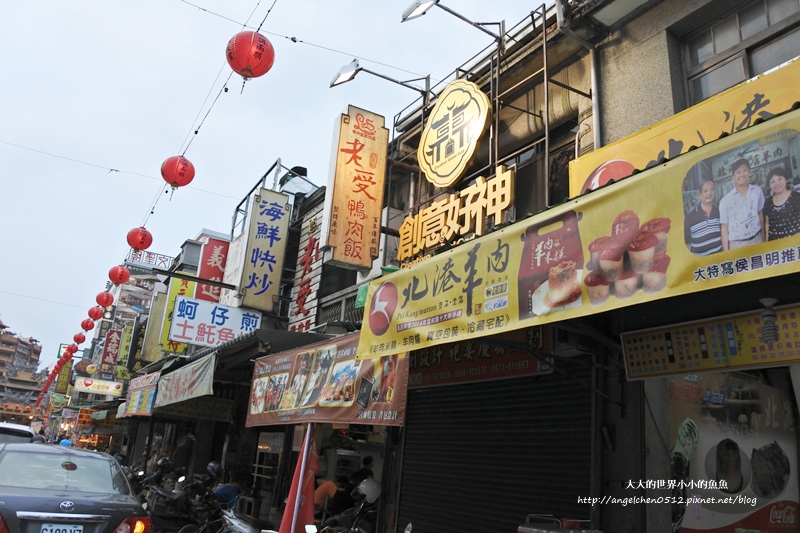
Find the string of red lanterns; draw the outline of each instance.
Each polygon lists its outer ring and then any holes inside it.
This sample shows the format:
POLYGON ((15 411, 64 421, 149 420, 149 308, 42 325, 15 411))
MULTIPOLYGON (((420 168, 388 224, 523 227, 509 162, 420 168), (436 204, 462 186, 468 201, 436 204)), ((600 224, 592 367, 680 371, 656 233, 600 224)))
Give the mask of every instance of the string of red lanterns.
MULTIPOLYGON (((258 32, 244 31, 233 36, 229 41, 226 48, 226 59, 232 70, 243 77, 245 82, 249 79, 263 76, 274 66, 275 52, 271 42, 258 32)), ((168 157, 161 165, 161 177, 174 189, 188 185, 195 177, 195 166, 183 155, 168 157)), ((37 413, 41 412, 39 405, 55 379, 67 363, 79 349, 78 345, 86 341, 86 334, 79 332, 73 336, 74 343, 69 345, 51 370, 35 403, 37 413)), ((81 322, 82 332, 89 332, 94 328, 95 322, 103 317, 105 309, 114 304, 114 295, 107 291, 103 291, 96 296, 97 307, 89 308, 88 317, 81 322)), ((153 236, 145 227, 141 226, 130 230, 126 237, 128 245, 136 252, 144 251, 152 245, 153 236)), ((116 265, 109 270, 109 280, 116 286, 125 284, 130 278, 130 271, 123 265, 116 265)), ((25 410, 30 411, 29 405, 25 410)))

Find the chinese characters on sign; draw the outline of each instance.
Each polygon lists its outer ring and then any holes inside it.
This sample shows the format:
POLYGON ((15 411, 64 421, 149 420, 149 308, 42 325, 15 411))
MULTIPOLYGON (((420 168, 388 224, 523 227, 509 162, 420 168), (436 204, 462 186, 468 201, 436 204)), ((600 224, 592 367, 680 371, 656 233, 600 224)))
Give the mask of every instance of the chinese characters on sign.
MULTIPOLYGON (((228 253, 230 243, 225 241, 209 237, 208 241, 203 244, 198 272, 199 279, 222 282, 224 275, 228 253)), ((219 302, 220 297, 221 287, 203 283, 199 283, 194 296, 199 299, 215 302, 219 302)))
POLYGON ((288 232, 290 208, 288 204, 288 197, 284 194, 262 188, 256 196, 250 215, 250 221, 241 279, 239 286, 244 295, 240 306, 272 312, 277 301, 283 267, 286 239, 288 232))
POLYGON ((179 296, 176 300, 169 337, 173 342, 184 343, 212 347, 234 340, 240 336, 251 333, 259 328, 262 316, 260 312, 236 308, 231 308, 212 302, 179 296))
POLYGON ((636 169, 651 168, 666 159, 672 159, 696 147, 705 145, 717 139, 723 134, 733 134, 754 125, 756 120, 765 120, 791 109, 800 98, 800 61, 794 61, 777 70, 736 86, 630 137, 589 153, 570 162, 570 196, 574 197, 607 184, 611 180, 618 180, 628 177, 636 169))
POLYGON ((104 378, 114 378, 114 368, 117 362, 119 356, 122 338, 122 330, 112 329, 106 335, 102 355, 100 368, 101 374, 104 378))
POLYGON ((369 283, 357 357, 375 358, 583 316, 673 296, 800 272, 800 252, 796 234, 774 237, 738 248, 701 255, 690 252, 683 230, 691 212, 684 209, 687 190, 697 189, 697 175, 715 168, 707 162, 724 159, 753 145, 765 146, 790 131, 789 157, 795 157, 800 133, 800 111, 793 111, 719 140, 652 169, 519 222, 493 231, 369 283))
POLYGON ((131 263, 135 266, 141 266, 168 270, 172 265, 175 259, 172 257, 143 250, 135 250, 131 249, 125 262, 127 263, 131 263))
POLYGON ((327 231, 327 246, 331 251, 330 262, 343 268, 370 269, 373 261, 379 254, 381 212, 383 203, 385 170, 388 145, 388 130, 384 126, 384 117, 349 105, 348 112, 340 117, 339 131, 331 200, 327 231))
POLYGON ((423 130, 418 150, 418 162, 427 180, 437 187, 450 187, 460 179, 475 154, 480 138, 486 129, 491 115, 491 104, 487 95, 474 83, 460 79, 448 85, 441 94, 423 130))
POLYGON ((161 333, 161 349, 167 352, 182 353, 188 348, 186 343, 174 341, 169 339, 169 335, 171 327, 172 318, 175 305, 175 301, 178 296, 184 296, 193 297, 195 292, 196 282, 173 277, 170 281, 161 333))
POLYGON ((302 332, 307 331, 316 324, 317 295, 322 267, 322 260, 319 248, 319 239, 321 231, 318 219, 322 208, 322 203, 307 215, 302 226, 301 238, 295 275, 295 285, 292 293, 293 297, 289 310, 288 330, 302 332))
POLYGON ((793 307, 776 311, 779 340, 773 343, 760 343, 762 322, 760 312, 708 321, 627 333, 622 334, 623 348, 629 380, 655 376, 709 370, 722 370, 790 364, 800 361, 800 308, 793 307))
POLYGON ((464 189, 458 194, 451 194, 447 197, 431 204, 412 217, 407 217, 401 225, 397 259, 403 261, 412 257, 422 251, 449 242, 453 239, 474 233, 477 237, 483 234, 486 221, 491 217, 495 226, 504 223, 504 212, 513 204, 514 172, 499 166, 495 177, 487 181, 484 177, 478 177, 475 183, 464 189))

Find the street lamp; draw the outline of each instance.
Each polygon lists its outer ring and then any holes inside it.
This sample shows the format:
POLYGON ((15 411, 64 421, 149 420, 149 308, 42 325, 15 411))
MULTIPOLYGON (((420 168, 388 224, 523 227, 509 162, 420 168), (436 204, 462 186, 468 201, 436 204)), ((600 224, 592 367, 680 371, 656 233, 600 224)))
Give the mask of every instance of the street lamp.
POLYGON ((410 6, 403 11, 401 18, 401 22, 405 22, 420 17, 425 14, 431 7, 436 6, 464 21, 476 28, 493 37, 497 43, 501 53, 504 52, 505 20, 498 23, 490 22, 473 22, 462 15, 440 3, 440 0, 415 0, 410 6), (493 32, 484 27, 488 25, 497 25, 500 30, 499 34, 493 32))
POLYGON ((343 84, 352 80, 358 73, 362 71, 405 87, 419 92, 423 95, 424 105, 427 106, 429 102, 431 92, 430 87, 430 75, 421 78, 417 78, 406 81, 400 81, 376 72, 366 69, 360 66, 358 60, 354 59, 352 62, 342 67, 338 73, 333 79, 330 84, 330 88, 343 84), (425 80, 425 88, 423 89, 409 83, 411 81, 420 81, 425 80))

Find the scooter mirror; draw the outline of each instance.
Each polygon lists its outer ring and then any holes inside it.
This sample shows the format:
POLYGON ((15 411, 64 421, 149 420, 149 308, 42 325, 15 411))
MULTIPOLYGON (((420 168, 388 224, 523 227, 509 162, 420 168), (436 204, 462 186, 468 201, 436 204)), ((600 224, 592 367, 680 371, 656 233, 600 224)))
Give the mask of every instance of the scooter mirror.
POLYGON ((317 533, 317 527, 314 525, 305 525, 305 533, 317 533))
POLYGON ((183 483, 185 481, 186 477, 187 476, 180 476, 177 481, 179 482, 177 483, 183 483))
POLYGON ((137 476, 141 477, 145 475, 145 474, 144 470, 142 470, 137 473, 137 476))
POLYGON ((412 531, 412 523, 409 523, 406 527, 404 531, 404 533, 411 533, 412 531))

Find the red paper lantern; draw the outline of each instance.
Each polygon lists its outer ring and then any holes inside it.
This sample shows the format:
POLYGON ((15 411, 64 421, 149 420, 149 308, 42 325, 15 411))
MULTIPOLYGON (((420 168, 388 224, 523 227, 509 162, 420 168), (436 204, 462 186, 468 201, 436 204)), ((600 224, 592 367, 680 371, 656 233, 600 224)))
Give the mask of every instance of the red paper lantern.
POLYGON ((24 410, 27 412, 30 412, 31 411, 31 407, 30 406, 26 406, 24 410))
POLYGON ((188 185, 193 179, 195 175, 195 170, 193 165, 189 160, 182 156, 173 156, 168 158, 162 163, 161 170, 161 174, 164 180, 174 188, 188 185))
POLYGON ((5 408, 3 409, 7 409, 11 406, 7 403, 4 403, 3 407, 5 408))
POLYGON ((136 251, 145 250, 150 247, 153 241, 152 235, 145 227, 139 227, 129 231, 127 235, 127 243, 136 251))
POLYGON ((79 347, 75 344, 69 344, 71 345, 67 346, 66 351, 73 354, 77 352, 79 349, 79 347))
POLYGON ((74 335, 73 340, 74 340, 76 344, 82 344, 86 339, 85 335, 82 333, 78 333, 74 335))
POLYGON ((73 357, 73 353, 68 352, 63 356, 65 363, 72 359, 73 357))
POLYGON ((88 314, 89 318, 96 321, 97 320, 102 319, 104 311, 102 307, 97 306, 89 309, 88 314))
POLYGON ((81 326, 84 331, 91 331, 94 327, 94 323, 92 320, 87 318, 88 319, 84 319, 81 323, 81 326))
POLYGON ((36 407, 36 412, 39 413, 40 413, 42 409, 40 408, 42 407, 36 407))
POLYGON ((109 272, 109 277, 110 281, 116 285, 122 285, 130 279, 130 273, 128 269, 121 265, 117 265, 119 266, 112 267, 109 272))
POLYGON ((96 296, 96 301, 99 306, 104 308, 109 306, 113 304, 114 300, 114 296, 109 292, 105 291, 100 293, 96 296))
POLYGON ((231 68, 246 79, 259 77, 267 73, 273 65, 275 57, 274 48, 268 39, 259 33, 251 31, 243 31, 231 38, 227 45, 226 52, 226 59, 231 68))
POLYGON ((21 408, 22 407, 18 404, 15 405, 15 410, 20 410, 21 408))

